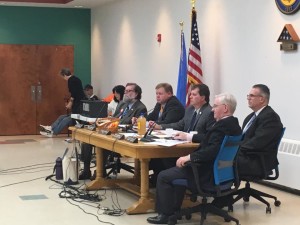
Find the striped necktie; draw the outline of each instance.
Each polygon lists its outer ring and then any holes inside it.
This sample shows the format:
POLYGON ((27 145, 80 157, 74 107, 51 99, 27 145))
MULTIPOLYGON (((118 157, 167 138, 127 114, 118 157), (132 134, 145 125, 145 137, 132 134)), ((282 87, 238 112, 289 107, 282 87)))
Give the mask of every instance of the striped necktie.
POLYGON ((194 129, 197 113, 197 111, 195 111, 193 115, 191 120, 190 125, 187 131, 188 132, 192 131, 194 129))
POLYGON ((246 125, 243 130, 243 134, 246 133, 246 132, 252 124, 256 117, 256 116, 255 112, 253 115, 246 125))

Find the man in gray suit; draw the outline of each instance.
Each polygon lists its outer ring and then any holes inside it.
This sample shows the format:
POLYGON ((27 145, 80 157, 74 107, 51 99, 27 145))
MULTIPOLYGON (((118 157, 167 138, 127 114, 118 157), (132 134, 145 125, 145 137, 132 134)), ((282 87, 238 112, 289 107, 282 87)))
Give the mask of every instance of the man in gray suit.
POLYGON ((119 103, 113 116, 114 117, 119 117, 120 119, 120 124, 131 124, 132 122, 132 118, 135 117, 139 117, 142 113, 146 118, 147 116, 147 109, 145 105, 140 101, 142 93, 142 90, 140 86, 135 83, 127 83, 125 88, 123 100, 119 103))
MULTIPOLYGON (((158 125, 157 123, 154 127, 156 129, 161 129, 172 128, 176 130, 182 131, 177 134, 174 138, 176 139, 187 140, 195 142, 200 143, 210 127, 216 122, 213 116, 212 109, 209 103, 210 91, 207 85, 203 84, 192 85, 190 96, 190 106, 186 109, 184 117, 179 121, 175 123, 163 124, 158 125), (197 131, 197 134, 190 134, 189 131, 197 131)), ((165 158, 161 159, 151 159, 150 164, 150 169, 152 169, 154 173, 150 178, 150 182, 155 185, 157 176, 159 172, 163 170, 168 169, 175 166, 177 158, 165 158)))
POLYGON ((175 123, 163 124, 159 125, 155 125, 155 129, 163 129, 172 128, 176 130, 183 131, 179 133, 173 138, 177 139, 193 141, 193 142, 200 143, 204 136, 207 132, 210 127, 215 123, 212 112, 212 108, 209 103, 210 93, 208 86, 204 84, 198 84, 192 86, 190 96, 190 106, 186 108, 185 114, 183 118, 179 121, 175 123), (189 134, 190 131, 197 131, 197 134, 189 134))
MULTIPOLYGON (((132 124, 132 117, 139 117, 142 113, 146 118, 147 114, 147 109, 145 105, 140 101, 142 93, 141 87, 135 83, 127 83, 125 88, 123 100, 119 103, 113 116, 113 117, 120 118, 120 124, 132 124)), ((81 148, 83 161, 84 163, 84 167, 83 171, 79 174, 79 180, 90 179, 95 179, 95 172, 92 178, 91 177, 90 165, 92 156, 92 145, 83 143, 81 148)), ((103 150, 103 162, 104 168, 111 151, 107 150, 103 150)), ((103 168, 104 173, 103 176, 106 177, 106 170, 107 169, 103 168)))

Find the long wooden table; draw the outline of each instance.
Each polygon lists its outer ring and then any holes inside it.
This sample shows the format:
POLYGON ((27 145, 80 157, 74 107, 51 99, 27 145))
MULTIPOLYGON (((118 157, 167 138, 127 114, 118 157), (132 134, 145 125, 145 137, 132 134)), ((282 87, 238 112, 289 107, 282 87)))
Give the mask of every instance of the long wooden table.
POLYGON ((140 196, 139 200, 126 210, 127 214, 135 214, 153 212, 155 205, 154 196, 149 193, 149 160, 152 158, 157 158, 180 157, 189 154, 197 148, 198 144, 186 143, 171 147, 167 147, 148 145, 142 142, 136 143, 131 143, 124 140, 118 140, 109 135, 102 135, 95 131, 91 131, 86 129, 78 129, 74 127, 69 128, 72 132, 72 138, 95 146, 96 148, 96 173, 97 175, 95 180, 90 182, 87 186, 87 190, 97 190, 104 187, 120 187, 140 196), (103 171, 102 149, 109 150, 135 159, 135 161, 140 163, 135 163, 135 174, 133 178, 125 179, 106 179, 102 177, 103 171), (140 170, 138 169, 140 164, 140 170))

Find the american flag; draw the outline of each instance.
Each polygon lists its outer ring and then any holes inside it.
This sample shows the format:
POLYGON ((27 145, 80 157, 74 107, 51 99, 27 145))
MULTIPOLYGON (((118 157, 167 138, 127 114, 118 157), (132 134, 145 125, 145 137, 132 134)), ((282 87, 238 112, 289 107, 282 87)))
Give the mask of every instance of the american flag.
POLYGON ((197 21, 196 19, 197 15, 195 8, 193 8, 192 10, 192 14, 191 35, 191 42, 189 50, 188 61, 188 65, 187 80, 188 78, 187 85, 187 97, 188 100, 187 103, 188 106, 190 102, 189 97, 190 92, 190 88, 192 84, 196 84, 203 83, 202 80, 203 77, 202 68, 201 54, 199 38, 198 32, 197 21))

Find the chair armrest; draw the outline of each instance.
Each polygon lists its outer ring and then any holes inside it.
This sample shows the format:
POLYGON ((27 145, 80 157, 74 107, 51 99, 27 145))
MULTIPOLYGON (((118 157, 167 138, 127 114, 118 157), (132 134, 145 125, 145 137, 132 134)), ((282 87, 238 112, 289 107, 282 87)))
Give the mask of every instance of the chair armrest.
POLYGON ((196 186, 198 193, 202 196, 206 196, 206 195, 201 187, 199 177, 198 167, 201 166, 201 163, 199 163, 188 161, 186 164, 186 166, 190 166, 192 169, 195 180, 196 186))

